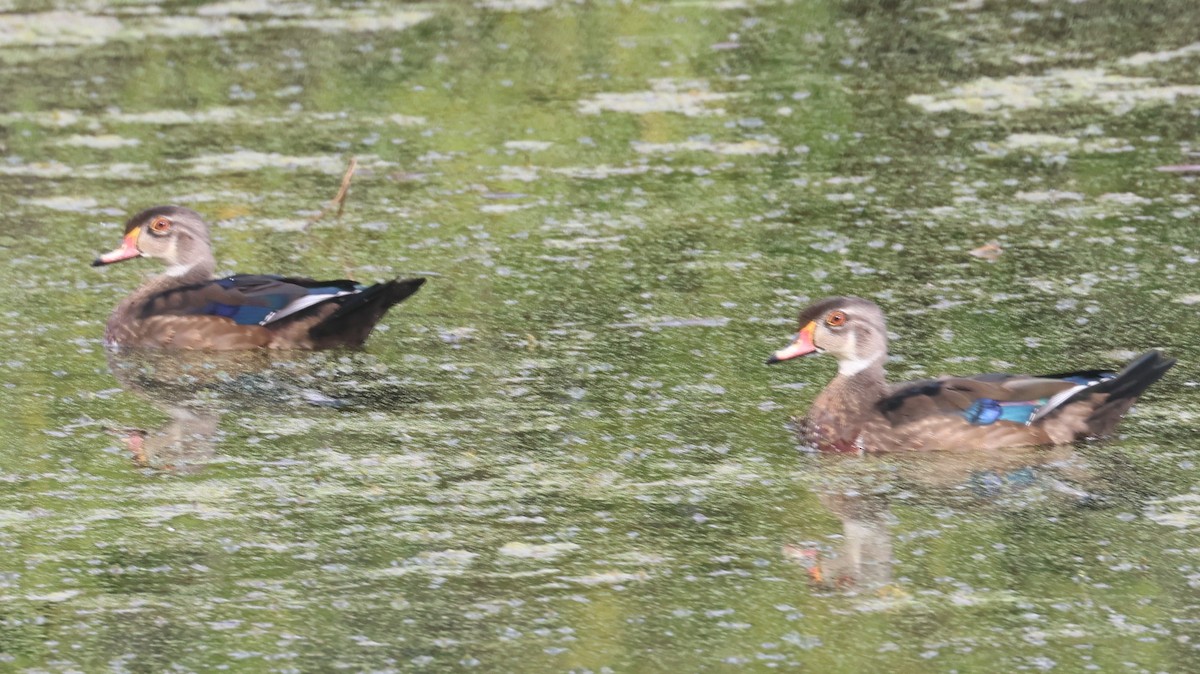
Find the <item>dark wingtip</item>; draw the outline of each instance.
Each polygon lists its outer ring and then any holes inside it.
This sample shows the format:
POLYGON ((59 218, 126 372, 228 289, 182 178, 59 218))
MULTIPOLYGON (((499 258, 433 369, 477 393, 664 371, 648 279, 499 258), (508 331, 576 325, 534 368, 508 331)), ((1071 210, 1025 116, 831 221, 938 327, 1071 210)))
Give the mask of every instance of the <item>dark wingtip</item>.
POLYGON ((426 283, 427 279, 423 277, 415 277, 413 278, 392 280, 389 285, 397 290, 395 297, 394 303, 397 303, 414 294, 426 283))
POLYGON ((1159 350, 1155 349, 1149 351, 1147 355, 1152 354, 1156 360, 1156 365, 1165 371, 1176 364, 1177 360, 1164 354, 1159 350))
POLYGON ((425 284, 427 280, 425 277, 415 277, 411 278, 406 278, 402 279, 398 278, 387 282, 383 285, 389 285, 397 287, 411 288, 413 292, 414 292, 425 284))
POLYGON ((1152 349, 1142 354, 1122 368, 1122 372, 1135 370, 1147 366, 1151 367, 1160 372, 1164 373, 1176 364, 1176 359, 1165 356, 1159 349, 1152 349))
POLYGON ((393 306, 413 295, 427 281, 422 276, 408 279, 397 279, 373 285, 353 294, 338 299, 341 307, 309 329, 309 335, 323 345, 316 348, 327 348, 331 346, 361 346, 380 318, 393 306))

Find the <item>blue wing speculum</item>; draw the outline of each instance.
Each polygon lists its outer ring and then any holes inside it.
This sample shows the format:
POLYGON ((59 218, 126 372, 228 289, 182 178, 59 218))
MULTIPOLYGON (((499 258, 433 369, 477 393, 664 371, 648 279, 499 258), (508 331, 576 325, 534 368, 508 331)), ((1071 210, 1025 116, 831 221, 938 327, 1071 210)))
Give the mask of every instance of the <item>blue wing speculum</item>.
POLYGON ((1068 402, 1087 389, 1114 378, 1117 374, 1110 372, 1097 372, 1086 375, 1070 375, 1055 378, 1075 385, 1051 396, 1028 401, 1001 401, 989 398, 982 398, 975 401, 961 413, 968 422, 975 425, 988 425, 1001 421, 1009 421, 1028 425, 1036 422, 1068 402))
POLYGON ((332 299, 361 292, 366 287, 348 282, 337 285, 301 285, 304 280, 265 275, 233 276, 213 281, 220 287, 240 293, 247 302, 243 304, 236 304, 211 301, 202 309, 201 313, 229 318, 239 325, 267 325, 332 299))
POLYGON ((1035 401, 1003 402, 988 398, 983 398, 975 401, 966 409, 962 413, 963 417, 969 422, 975 425, 989 425, 998 421, 1011 421, 1023 424, 1027 422, 1037 409, 1046 399, 1035 401))

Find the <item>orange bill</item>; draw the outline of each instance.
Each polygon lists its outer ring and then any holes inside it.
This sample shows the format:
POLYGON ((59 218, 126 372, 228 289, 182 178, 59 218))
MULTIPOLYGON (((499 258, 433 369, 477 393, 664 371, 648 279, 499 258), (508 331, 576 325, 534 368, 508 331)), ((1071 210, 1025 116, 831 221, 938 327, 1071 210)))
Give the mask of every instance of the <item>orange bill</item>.
POLYGON ((788 346, 774 353, 766 362, 772 364, 815 353, 817 349, 813 340, 813 334, 816 327, 816 323, 810 322, 801 329, 792 343, 788 346))
POLYGON ((101 266, 142 256, 142 253, 137 246, 137 242, 141 227, 135 227, 126 234, 120 247, 110 252, 104 254, 98 257, 93 261, 92 266, 101 266))

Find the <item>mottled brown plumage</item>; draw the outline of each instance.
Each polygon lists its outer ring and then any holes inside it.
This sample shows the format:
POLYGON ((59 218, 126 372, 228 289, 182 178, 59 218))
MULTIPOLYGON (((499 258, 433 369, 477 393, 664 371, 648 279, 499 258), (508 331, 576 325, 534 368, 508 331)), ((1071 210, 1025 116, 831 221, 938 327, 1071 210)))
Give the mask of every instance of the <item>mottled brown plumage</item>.
POLYGON ((160 258, 167 266, 166 272, 154 277, 117 305, 106 326, 105 339, 110 344, 136 347, 221 350, 262 348, 289 349, 320 349, 344 346, 360 346, 389 308, 416 292, 426 279, 417 278, 364 286, 348 280, 317 281, 312 279, 257 275, 240 275, 214 280, 215 262, 209 241, 208 227, 196 212, 175 206, 159 206, 133 216, 126 225, 122 246, 94 260, 94 267, 140 257, 160 258))
POLYGON ((886 382, 884 368, 887 357, 887 331, 883 314, 876 305, 859 297, 831 297, 819 301, 800 312, 800 332, 791 345, 773 354, 768 364, 825 351, 838 358, 839 373, 816 398, 802 426, 805 438, 822 450, 862 452, 982 449, 1061 444, 1109 434, 1143 390, 1159 378, 1176 362, 1153 350, 1139 357, 1119 372, 1085 371, 1042 376, 987 374, 968 377, 950 377, 891 385, 886 382))

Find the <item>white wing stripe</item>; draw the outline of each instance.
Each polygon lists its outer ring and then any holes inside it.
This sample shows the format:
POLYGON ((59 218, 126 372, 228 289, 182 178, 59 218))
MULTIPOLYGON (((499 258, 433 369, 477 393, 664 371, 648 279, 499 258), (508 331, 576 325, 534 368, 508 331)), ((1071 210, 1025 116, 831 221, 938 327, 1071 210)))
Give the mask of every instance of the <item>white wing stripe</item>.
POLYGON ((359 291, 340 291, 333 294, 307 295, 296 300, 277 311, 267 315, 260 323, 260 325, 266 325, 313 306, 340 296, 348 295, 357 293, 359 291))
POLYGON ((1027 420, 1026 425, 1031 425, 1057 408, 1063 403, 1078 392, 1087 388, 1090 385, 1078 385, 1060 392, 1049 398, 1047 402, 1036 410, 1034 414, 1027 420))

